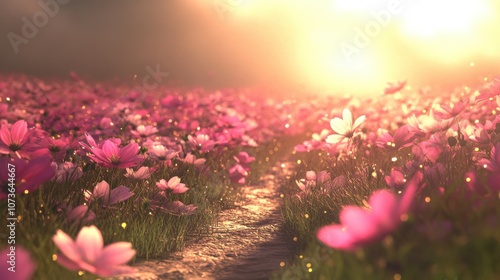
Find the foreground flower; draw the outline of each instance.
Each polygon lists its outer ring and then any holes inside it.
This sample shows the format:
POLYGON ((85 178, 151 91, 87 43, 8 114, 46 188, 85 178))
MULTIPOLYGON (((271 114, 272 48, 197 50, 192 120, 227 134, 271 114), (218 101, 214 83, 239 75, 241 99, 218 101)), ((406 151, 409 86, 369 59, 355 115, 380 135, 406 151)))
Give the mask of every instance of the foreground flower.
MULTIPOLYGON (((95 146, 91 146, 90 149, 91 154, 89 156, 93 161, 105 167, 113 167, 124 168, 136 166, 142 159, 138 156, 139 151, 139 147, 137 143, 130 143, 122 148, 118 147, 118 144, 113 141, 109 140, 105 140, 103 143, 101 148, 95 146)), ((87 148, 89 146, 79 143, 83 146, 87 148)))
POLYGON ((396 195, 389 191, 385 190, 379 190, 373 193, 369 200, 371 210, 355 206, 345 206, 340 213, 340 220, 341 224, 328 225, 320 228, 317 234, 317 238, 326 245, 332 248, 342 250, 355 250, 363 246, 381 239, 396 229, 408 212, 421 179, 421 173, 418 173, 410 182, 400 200, 398 200, 396 195))
POLYGON ((150 176, 155 170, 155 168, 143 166, 136 171, 135 171, 131 168, 126 168, 126 173, 124 176, 128 178, 138 179, 140 180, 144 179, 148 179, 150 176))
POLYGON ((96 185, 92 193, 89 191, 85 191, 84 196, 85 194, 85 200, 91 203, 99 199, 101 199, 103 206, 110 206, 115 204, 126 200, 132 197, 134 193, 130 191, 130 189, 124 186, 120 186, 110 191, 110 187, 108 183, 104 180, 96 185))
POLYGON ((351 139, 355 134, 355 130, 367 119, 364 115, 357 118, 353 124, 353 119, 351 111, 348 109, 343 109, 342 119, 336 117, 330 121, 331 128, 337 133, 335 134, 329 135, 326 140, 327 143, 333 144, 347 141, 347 139, 351 139))
POLYGON ((128 261, 132 259, 136 253, 132 248, 132 244, 128 242, 117 242, 104 247, 102 233, 93 225, 89 227, 83 227, 78 234, 75 241, 63 231, 59 229, 52 239, 61 252, 57 254, 57 262, 63 266, 70 270, 84 270, 103 277, 108 277, 136 272, 133 268, 125 265, 128 261))
POLYGON ((24 154, 21 152, 29 152, 25 149, 29 146, 30 134, 27 127, 27 122, 23 120, 20 120, 13 124, 10 131, 5 124, 1 126, 0 133, 0 154, 7 154, 11 153, 15 154, 16 152, 19 156, 19 153, 24 154))
POLYGON ((51 159, 47 157, 42 157, 30 160, 24 160, 24 159, 4 157, 0 159, 0 167, 2 171, 0 174, 0 200, 8 198, 9 188, 9 178, 7 170, 12 169, 12 166, 14 166, 15 179, 14 183, 15 187, 15 193, 22 193, 27 194, 36 190, 45 182, 51 179, 55 175, 55 171, 51 165, 51 159))
POLYGON ((29 252, 24 249, 25 248, 18 246, 14 246, 15 250, 11 250, 10 246, 0 252, 0 279, 19 280, 29 280, 34 272, 36 267, 36 265, 32 259, 29 252))
POLYGON ((181 179, 177 176, 173 176, 168 182, 164 179, 161 179, 160 181, 156 183, 156 186, 163 191, 168 190, 172 190, 170 191, 174 194, 181 194, 189 190, 190 189, 184 185, 186 184, 180 183, 181 179))

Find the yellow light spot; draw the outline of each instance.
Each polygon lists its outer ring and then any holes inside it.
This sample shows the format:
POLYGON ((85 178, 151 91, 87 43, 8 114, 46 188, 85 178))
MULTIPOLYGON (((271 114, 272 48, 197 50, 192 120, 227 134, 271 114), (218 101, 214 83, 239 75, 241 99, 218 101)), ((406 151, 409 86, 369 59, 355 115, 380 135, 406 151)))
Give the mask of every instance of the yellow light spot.
POLYGON ((324 214, 327 214, 327 211, 325 209, 324 214))
POLYGON ((296 242, 298 241, 298 238, 297 237, 293 237, 293 241, 296 242))
POLYGON ((395 274, 394 276, 394 280, 401 280, 402 278, 403 277, 399 274, 395 274))
POLYGON ((10 101, 11 100, 10 97, 6 97, 6 101, 10 101))
POLYGON ((309 216, 310 215, 306 214, 304 215, 307 220, 309 217, 309 216))
POLYGON ((371 173, 371 175, 373 178, 377 178, 377 174, 375 170, 374 172, 371 173))
POLYGON ((283 164, 285 163, 281 164, 281 168, 285 168, 285 164, 283 164))
POLYGON ((312 268, 309 268, 308 271, 309 272, 311 273, 313 270, 312 268))
POLYGON ((288 124, 289 123, 285 124, 285 128, 287 129, 291 126, 288 124))
POLYGON ((285 266, 285 262, 280 262, 280 267, 284 267, 285 266))
POLYGON ((84 271, 78 271, 78 275, 81 276, 83 276, 85 274, 84 271))
POLYGON ((496 114, 496 110, 492 110, 492 114, 495 115, 496 114))
POLYGON ((427 113, 427 110, 425 109, 423 109, 422 112, 422 113, 426 114, 424 113, 427 113))
POLYGON ((297 160, 297 164, 301 164, 301 160, 299 160, 301 159, 297 160))
POLYGON ((29 194, 29 191, 27 190, 25 190, 24 193, 24 194, 28 195, 26 194, 29 194))
POLYGON ((397 161, 397 157, 393 157, 391 160, 393 161, 391 162, 396 162, 397 161))
POLYGON ((426 197, 425 200, 425 202, 429 203, 431 200, 431 198, 430 197, 426 197))
POLYGON ((307 263, 306 266, 307 268, 311 268, 312 266, 312 264, 311 263, 307 263))
POLYGON ((474 151, 478 152, 480 150, 477 146, 474 150, 474 151))
POLYGON ((420 163, 419 168, 422 169, 423 167, 422 163, 421 165, 420 163))
POLYGON ((466 182, 471 182, 471 178, 469 177, 467 177, 466 180, 466 182))
POLYGON ((280 194, 280 198, 284 198, 284 194, 280 194))
POLYGON ((303 257, 303 255, 300 255, 299 258, 302 259, 303 257))
POLYGON ((53 253, 52 258, 53 261, 57 261, 57 256, 58 255, 54 254, 53 253))
POLYGON ((121 225, 122 228, 125 229, 127 225, 124 221, 121 225))
POLYGON ((81 108, 82 110, 86 109, 86 106, 84 105, 83 104, 81 108))
POLYGON ((403 214, 400 216, 400 220, 403 222, 406 222, 407 221, 409 216, 407 214, 403 214))
POLYGON ((484 164, 483 167, 486 168, 487 168, 487 164, 484 164))

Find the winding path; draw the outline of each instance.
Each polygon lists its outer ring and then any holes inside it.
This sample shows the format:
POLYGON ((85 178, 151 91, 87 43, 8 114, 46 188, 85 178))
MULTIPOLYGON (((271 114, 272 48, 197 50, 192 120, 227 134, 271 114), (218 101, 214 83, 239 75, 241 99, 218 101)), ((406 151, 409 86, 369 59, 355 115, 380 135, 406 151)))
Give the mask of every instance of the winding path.
POLYGON ((212 228, 212 232, 204 236, 198 236, 191 239, 182 251, 173 253, 167 259, 138 262, 134 265, 139 272, 131 276, 116 278, 122 280, 187 279, 224 279, 231 280, 246 279, 250 280, 267 279, 279 268, 280 262, 288 260, 291 254, 289 244, 281 227, 282 221, 279 207, 278 176, 285 176, 285 172, 290 172, 279 167, 273 167, 268 174, 261 178, 259 185, 242 187, 242 200, 233 208, 221 212, 218 217, 218 223, 212 228))

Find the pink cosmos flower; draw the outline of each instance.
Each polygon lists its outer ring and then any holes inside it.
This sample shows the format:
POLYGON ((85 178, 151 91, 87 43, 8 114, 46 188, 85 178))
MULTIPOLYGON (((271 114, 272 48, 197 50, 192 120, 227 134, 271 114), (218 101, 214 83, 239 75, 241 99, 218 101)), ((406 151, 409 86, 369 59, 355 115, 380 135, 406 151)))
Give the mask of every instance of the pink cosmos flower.
POLYGON ((70 270, 84 270, 102 277, 107 277, 133 273, 135 269, 126 265, 124 265, 135 256, 136 251, 132 249, 132 244, 128 242, 117 242, 104 247, 102 235, 98 228, 93 225, 88 227, 83 227, 78 234, 75 241, 68 235, 60 229, 55 234, 52 239, 61 252, 57 254, 57 262, 61 265, 70 270))
POLYGON ((134 137, 139 138, 144 137, 142 138, 148 137, 157 133, 158 131, 159 130, 155 127, 150 125, 138 125, 136 129, 131 131, 131 133, 134 137))
POLYGON ((135 171, 131 168, 126 168, 126 173, 124 176, 128 178, 139 179, 141 179, 140 180, 149 178, 151 175, 155 170, 155 168, 143 166, 136 171, 135 171))
POLYGON ((9 246, 0 252, 0 279, 19 280, 30 280, 36 268, 36 264, 33 260, 29 252, 22 247, 23 246, 16 245, 12 251, 10 246, 9 246))
POLYGON ((30 133, 27 127, 27 122, 23 120, 20 120, 13 124, 10 131, 5 124, 2 125, 0 131, 0 154, 7 154, 14 153, 12 154, 18 153, 19 157, 24 157, 26 152, 30 152, 32 150, 28 150, 30 142, 30 133))
POLYGON ((175 201, 173 202, 168 204, 167 209, 171 214, 178 215, 192 215, 196 213, 197 206, 193 204, 186 205, 180 201, 175 201))
POLYGON ((355 136, 355 130, 367 119, 364 115, 357 118, 353 124, 353 119, 351 111, 348 109, 343 109, 342 119, 336 117, 330 121, 331 128, 337 133, 335 134, 329 135, 326 140, 327 143, 336 144, 334 143, 344 142, 351 138, 355 136))
POLYGON ((174 194, 180 194, 184 193, 190 189, 184 185, 186 184, 180 183, 181 179, 177 176, 173 176, 168 182, 164 179, 161 179, 160 181, 156 183, 156 186, 163 191, 169 190, 174 194))
POLYGON ((9 183, 9 178, 8 174, 12 174, 6 171, 9 170, 9 163, 11 170, 14 165, 15 175, 15 193, 23 193, 27 194, 36 190, 45 182, 54 177, 55 171, 51 165, 51 159, 48 157, 41 157, 30 160, 26 160, 18 158, 12 158, 4 157, 0 159, 0 167, 2 171, 0 174, 0 200, 6 199, 8 197, 9 183))
POLYGON ((84 143, 80 142, 83 147, 89 149, 90 154, 89 157, 95 162, 105 167, 112 167, 125 168, 135 166, 141 162, 142 158, 138 155, 139 151, 139 147, 137 143, 130 143, 125 146, 120 148, 116 142, 109 139, 103 142, 102 147, 98 147, 94 142, 89 141, 90 146, 84 143))
POLYGON ((355 206, 345 206, 340 213, 340 220, 341 224, 328 225, 320 228, 317 234, 317 238, 326 245, 332 248, 342 250, 354 250, 383 238, 397 228, 401 222, 402 216, 408 213, 415 194, 421 179, 421 174, 417 174, 409 183, 405 192, 399 200, 395 194, 386 190, 379 190, 373 193, 369 200, 370 210, 355 206))
POLYGON ((491 150, 490 155, 490 159, 484 158, 479 160, 478 163, 480 166, 492 172, 499 172, 500 170, 500 143, 497 143, 496 146, 492 147, 491 150))
POLYGON ((188 142, 190 146, 194 149, 198 149, 199 151, 203 153, 211 151, 214 147, 216 143, 212 140, 211 140, 209 135, 203 134, 199 134, 194 137, 190 135, 188 135, 188 142))
POLYGON ((467 107, 469 103, 469 99, 465 99, 465 100, 457 102, 457 103, 449 105, 445 104, 440 105, 440 106, 441 107, 434 111, 434 115, 439 118, 443 120, 446 120, 451 119, 459 115, 467 107))
POLYGON ((170 160, 178 155, 178 151, 168 149, 164 146, 160 144, 155 144, 151 146, 150 146, 148 150, 148 154, 152 157, 151 158, 159 160, 164 161, 170 160))
POLYGON ((189 153, 184 157, 186 158, 180 160, 186 163, 192 164, 196 166, 198 166, 204 164, 206 161, 206 159, 202 158, 197 159, 193 154, 189 153))
POLYGON ((394 189, 399 189, 403 187, 406 182, 406 180, 403 173, 399 170, 396 168, 394 168, 391 172, 389 176, 385 176, 385 181, 388 186, 394 189))
POLYGON ((389 133, 385 133, 377 139, 376 144, 378 147, 390 150, 397 150, 406 147, 411 146, 416 136, 415 132, 410 130, 406 124, 396 130, 393 138, 389 133))
POLYGON ((399 81, 392 83, 390 81, 384 91, 385 94, 392 94, 396 93, 400 91, 405 87, 407 82, 406 80, 401 80, 403 81, 399 81))
POLYGON ((236 164, 228 169, 230 174, 229 173, 230 178, 233 183, 241 184, 245 184, 246 183, 246 179, 248 176, 249 175, 247 170, 240 164, 236 164))
POLYGON ((115 204, 126 200, 132 197, 134 193, 130 191, 130 189, 124 186, 120 186, 110 191, 110 187, 108 183, 103 180, 95 186, 93 192, 87 191, 84 192, 85 200, 91 203, 95 202, 96 200, 101 199, 103 206, 110 206, 115 204))
POLYGON ((89 223, 93 221, 96 217, 95 213, 91 210, 89 209, 87 205, 80 205, 74 208, 70 206, 69 205, 66 209, 66 220, 69 224, 78 223, 89 223))

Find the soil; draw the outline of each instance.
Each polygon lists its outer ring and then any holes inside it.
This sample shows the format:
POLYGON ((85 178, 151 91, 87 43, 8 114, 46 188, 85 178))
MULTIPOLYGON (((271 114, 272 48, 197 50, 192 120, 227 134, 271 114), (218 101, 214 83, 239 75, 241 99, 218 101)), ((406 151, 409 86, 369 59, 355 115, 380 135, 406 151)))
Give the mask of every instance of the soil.
POLYGON ((259 185, 242 187, 242 199, 234 208, 223 211, 219 214, 217 224, 213 226, 211 234, 191 238, 182 251, 170 254, 166 259, 137 262, 134 266, 140 271, 133 275, 116 278, 120 280, 173 279, 222 279, 233 280, 246 279, 251 280, 268 279, 274 271, 279 270, 281 262, 287 261, 292 253, 292 248, 282 228, 282 220, 280 212, 280 198, 278 188, 278 177, 290 172, 280 167, 275 167, 261 179, 259 185))

